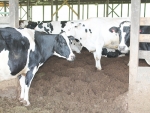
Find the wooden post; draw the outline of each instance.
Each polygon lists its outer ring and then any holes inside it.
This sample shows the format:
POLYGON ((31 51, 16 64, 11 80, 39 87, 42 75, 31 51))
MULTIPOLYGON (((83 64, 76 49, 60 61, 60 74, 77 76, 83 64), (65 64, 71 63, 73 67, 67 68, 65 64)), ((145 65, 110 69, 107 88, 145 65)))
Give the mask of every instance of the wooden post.
POLYGON ((44 13, 45 11, 44 2, 42 6, 43 10, 43 22, 44 20, 44 13))
POLYGON ((104 2, 104 6, 103 10, 104 8, 103 16, 104 18, 106 14, 105 11, 106 11, 105 8, 106 4, 104 2))
POLYGON ((89 2, 87 2, 87 20, 89 17, 89 2))
POLYGON ((131 3, 128 3, 128 10, 127 17, 129 17, 129 4, 131 3))
POLYGON ((13 27, 17 27, 18 29, 19 25, 19 15, 18 10, 19 8, 18 7, 19 3, 18 5, 18 0, 9 0, 9 12, 10 22, 10 26, 13 27))
POLYGON ((51 0, 51 21, 53 21, 53 0, 51 0))
MULTIPOLYGON (((6 1, 4 1, 4 12, 6 12, 6 6, 7 8, 6 4, 6 1)), ((6 17, 6 14, 5 15, 6 17)))
POLYGON ((31 13, 30 8, 30 0, 27 0, 27 20, 30 20, 31 15, 29 14, 31 14, 30 11, 31 13))
MULTIPOLYGON (((56 0, 56 11, 58 8, 58 0, 56 0)), ((59 13, 56 13, 56 19, 54 20, 58 21, 58 17, 59 19, 58 14, 59 13)))
POLYGON ((84 3, 82 6, 82 20, 84 20, 84 3))
POLYGON ((70 21, 70 14, 71 16, 70 12, 71 14, 70 9, 69 7, 69 14, 68 18, 69 16, 68 20, 70 21))
POLYGON ((97 13, 96 17, 98 17, 98 9, 99 11, 98 3, 96 3, 97 9, 97 13))
POLYGON ((123 10, 122 12, 123 6, 123 1, 121 1, 121 18, 122 16, 123 10))
POLYGON ((146 71, 147 68, 143 67, 139 67, 139 35, 140 17, 140 12, 141 0, 131 0, 131 30, 130 47, 130 58, 129 75, 129 85, 128 102, 128 108, 129 112, 134 113, 149 113, 150 111, 150 76, 149 71, 150 70, 146 71))
POLYGON ((109 13, 108 14, 109 10, 109 0, 107 0, 107 2, 106 7, 107 5, 106 10, 106 17, 108 17, 109 13))
MULTIPOLYGON (((71 20, 73 20, 73 12, 71 10, 71 20)), ((72 3, 72 7, 73 9, 73 5, 72 3)))
POLYGON ((78 18, 80 21, 80 0, 78 0, 78 18))

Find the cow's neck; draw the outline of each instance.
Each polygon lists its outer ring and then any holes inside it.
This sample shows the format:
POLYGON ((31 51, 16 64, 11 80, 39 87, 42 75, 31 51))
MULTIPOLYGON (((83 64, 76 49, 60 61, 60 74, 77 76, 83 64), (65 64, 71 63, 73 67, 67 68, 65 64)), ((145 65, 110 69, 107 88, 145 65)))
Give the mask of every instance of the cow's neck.
MULTIPOLYGON (((43 60, 44 58, 45 62, 49 57, 53 55, 53 51, 55 39, 55 37, 48 37, 48 35, 46 36, 47 35, 43 36, 42 37, 43 33, 41 36, 36 36, 36 32, 35 35, 35 42, 37 46, 37 49, 39 49, 38 52, 39 50, 41 55, 43 60)), ((38 35, 40 35, 39 33, 38 35)))

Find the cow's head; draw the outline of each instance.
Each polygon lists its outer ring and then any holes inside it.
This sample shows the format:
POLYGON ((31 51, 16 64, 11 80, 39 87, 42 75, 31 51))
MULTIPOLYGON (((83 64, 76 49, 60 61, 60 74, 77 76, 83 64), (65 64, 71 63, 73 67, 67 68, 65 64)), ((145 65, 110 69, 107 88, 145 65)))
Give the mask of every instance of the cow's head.
POLYGON ((27 26, 29 21, 27 20, 19 20, 19 28, 26 28, 26 26, 27 26))
POLYGON ((120 23, 119 27, 112 27, 108 30, 111 32, 114 32, 119 34, 119 43, 118 50, 124 53, 125 51, 125 53, 128 52, 130 44, 130 22, 128 21, 124 21, 120 23))
POLYGON ((82 37, 86 37, 84 36, 87 35, 87 31, 88 33, 92 31, 88 29, 87 30, 84 24, 82 23, 70 23, 70 27, 65 28, 64 31, 66 32, 67 36, 71 36, 77 39, 81 42, 82 42, 82 37))
POLYGON ((130 42, 130 27, 131 23, 129 21, 125 21, 121 23, 120 22, 119 29, 119 36, 120 40, 118 50, 123 51, 128 51, 129 50, 130 42))
POLYGON ((72 51, 74 51, 78 53, 81 53, 81 51, 83 47, 79 40, 78 39, 75 39, 70 41, 71 42, 70 46, 71 46, 72 51))
POLYGON ((29 21, 27 26, 25 27, 28 28, 33 29, 37 26, 37 22, 29 21))
POLYGON ((75 58, 75 56, 72 51, 70 46, 68 37, 67 37, 65 32, 60 33, 62 34, 57 35, 56 39, 56 43, 54 47, 54 55, 65 58, 70 61, 73 61, 75 58))
POLYGON ((38 21, 38 23, 36 27, 35 28, 36 31, 45 32, 48 34, 51 34, 53 30, 53 26, 52 26, 51 22, 48 22, 38 21))

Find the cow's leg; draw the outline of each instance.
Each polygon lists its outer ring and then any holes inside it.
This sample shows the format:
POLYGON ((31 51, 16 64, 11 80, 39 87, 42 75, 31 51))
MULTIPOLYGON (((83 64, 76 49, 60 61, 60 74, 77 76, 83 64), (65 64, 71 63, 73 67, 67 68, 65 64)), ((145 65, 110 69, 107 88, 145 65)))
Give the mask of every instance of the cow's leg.
POLYGON ((25 93, 24 100, 23 104, 26 106, 29 106, 30 105, 29 98, 29 90, 30 86, 26 85, 25 86, 25 93))
POLYGON ((23 102, 24 98, 25 88, 25 76, 20 75, 19 82, 20 80, 21 92, 19 100, 21 102, 23 102))
POLYGON ((97 70, 101 70, 101 68, 102 70, 100 61, 101 59, 101 51, 95 51, 97 52, 93 52, 93 53, 95 60, 97 70))
POLYGON ((33 68, 29 70, 31 71, 28 71, 26 76, 25 79, 25 89, 24 102, 23 102, 25 106, 29 106, 30 105, 29 98, 29 89, 34 76, 37 71, 38 70, 36 66, 33 68))

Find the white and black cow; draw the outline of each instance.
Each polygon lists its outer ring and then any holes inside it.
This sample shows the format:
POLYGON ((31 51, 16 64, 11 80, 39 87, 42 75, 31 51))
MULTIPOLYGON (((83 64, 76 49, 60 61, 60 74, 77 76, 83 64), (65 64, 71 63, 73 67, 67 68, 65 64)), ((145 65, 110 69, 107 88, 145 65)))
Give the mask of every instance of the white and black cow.
POLYGON ((30 105, 28 93, 29 93, 29 89, 34 76, 38 70, 40 66, 44 64, 49 57, 55 54, 58 56, 65 58, 69 61, 73 61, 75 58, 75 56, 72 51, 70 47, 68 37, 63 37, 63 32, 62 35, 58 34, 47 34, 43 32, 39 32, 34 30, 28 29, 19 29, 7 27, 8 28, 0 28, 0 77, 0 81, 8 80, 15 77, 20 76, 19 79, 21 87, 20 102, 23 102, 25 106, 26 106, 30 105))
POLYGON ((19 20, 19 27, 20 29, 25 28, 26 28, 27 24, 28 26, 29 20, 19 20))
POLYGON ((69 21, 55 21, 47 22, 39 21, 36 27, 35 26, 35 30, 48 33, 49 34, 58 34, 62 32, 64 27, 67 25, 65 24, 69 21))
MULTIPOLYGON (((82 21, 80 20, 76 20, 78 21, 58 21, 44 22, 43 21, 39 22, 38 23, 38 24, 35 28, 36 31, 47 32, 45 33, 52 34, 58 34, 62 32, 65 32, 65 29, 70 28, 74 25, 75 25, 80 22, 82 21)), ((75 39, 77 40, 71 40, 70 43, 71 49, 77 53, 80 53, 82 49, 83 46, 82 45, 79 41, 80 40, 75 39)))
MULTIPOLYGON (((36 21, 23 20, 19 20, 19 27, 20 29, 25 28, 35 29, 35 28, 38 24, 38 23, 42 22, 41 21, 35 22, 36 21)), ((50 21, 42 21, 44 23, 48 23, 52 21, 50 21)))
MULTIPOLYGON (((120 23, 119 27, 114 28, 118 30, 115 31, 119 33, 120 41, 120 43, 118 47, 118 50, 122 51, 120 52, 125 51, 129 51, 130 49, 130 25, 131 25, 130 21, 124 21, 120 23)), ((144 42, 140 42, 139 45, 139 50, 143 50, 150 51, 150 43, 144 42)), ((142 34, 150 34, 150 26, 140 26, 139 31, 140 29, 139 33, 142 34)), ((150 65, 150 61, 147 59, 145 59, 148 64, 150 65)))
MULTIPOLYGON (((25 20, 20 20, 19 23, 19 27, 20 29, 24 28, 35 29, 36 31, 45 32, 48 34, 61 34, 59 33, 63 32, 63 28, 66 27, 66 23, 70 21, 37 21, 37 22, 25 20)), ((77 53, 80 53, 82 49, 82 46, 80 42, 76 40, 70 40, 70 43, 71 49, 77 53)), ((75 22, 71 22, 72 24, 75 22)))
POLYGON ((101 66, 100 62, 102 54, 102 48, 106 48, 117 49, 119 44, 119 38, 118 33, 113 32, 112 34, 108 29, 115 25, 119 25, 122 21, 129 20, 128 18, 90 18, 80 23, 80 24, 69 29, 65 29, 67 36, 72 36, 79 40, 83 46, 89 50, 89 51, 93 53, 95 60, 96 64, 96 68, 99 70, 103 69, 101 67, 101 66))

